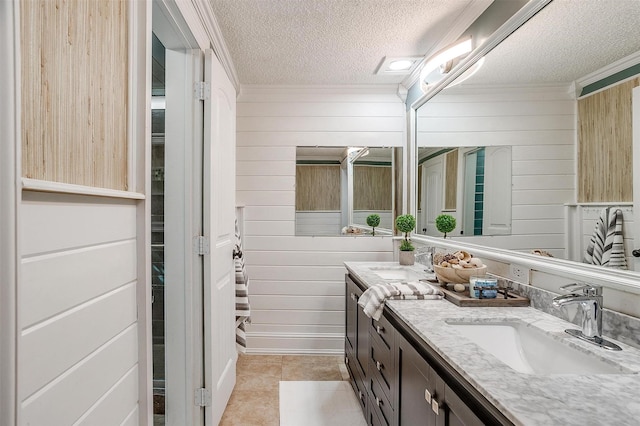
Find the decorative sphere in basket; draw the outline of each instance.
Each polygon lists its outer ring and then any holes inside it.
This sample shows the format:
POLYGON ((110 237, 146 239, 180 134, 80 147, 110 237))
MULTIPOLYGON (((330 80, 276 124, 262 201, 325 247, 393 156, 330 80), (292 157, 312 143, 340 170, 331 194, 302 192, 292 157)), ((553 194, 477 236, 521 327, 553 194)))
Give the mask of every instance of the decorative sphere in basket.
POLYGON ((475 268, 463 268, 443 267, 438 265, 434 265, 434 271, 439 281, 443 283, 457 283, 461 284, 469 282, 471 277, 476 276, 481 276, 486 274, 487 266, 485 265, 475 268))

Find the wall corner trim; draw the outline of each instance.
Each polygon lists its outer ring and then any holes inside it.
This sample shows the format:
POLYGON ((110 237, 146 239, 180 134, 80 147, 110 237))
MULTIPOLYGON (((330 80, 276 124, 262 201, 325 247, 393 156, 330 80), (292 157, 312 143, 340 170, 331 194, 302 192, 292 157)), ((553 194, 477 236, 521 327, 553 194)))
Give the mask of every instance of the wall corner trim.
POLYGON ((192 0, 194 6, 203 23, 211 41, 212 48, 223 67, 238 94, 240 90, 240 82, 232 58, 225 41, 220 27, 218 23, 211 5, 208 1, 202 0, 192 0))

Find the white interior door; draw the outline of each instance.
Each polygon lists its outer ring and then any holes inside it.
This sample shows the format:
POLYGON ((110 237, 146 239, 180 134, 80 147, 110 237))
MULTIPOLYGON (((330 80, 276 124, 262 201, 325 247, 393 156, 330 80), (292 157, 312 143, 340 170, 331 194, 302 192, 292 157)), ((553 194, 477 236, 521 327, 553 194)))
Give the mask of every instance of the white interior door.
POLYGON ((423 187, 425 192, 422 197, 423 207, 423 211, 425 215, 425 220, 424 222, 426 230, 423 227, 423 233, 432 236, 441 236, 435 225, 435 220, 437 216, 441 214, 444 206, 443 196, 444 163, 443 156, 439 156, 424 163, 423 176, 423 187))
POLYGON ((512 159, 510 146, 485 147, 484 186, 483 223, 483 235, 511 235, 512 210, 512 159))
POLYGON ((211 394, 211 403, 205 408, 205 425, 218 425, 235 383, 235 376, 237 355, 235 347, 235 276, 232 252, 235 242, 234 238, 235 196, 235 137, 236 93, 223 68, 212 51, 208 49, 205 53, 205 80, 210 86, 210 95, 205 99, 204 128, 204 155, 203 212, 204 235, 209 238, 210 246, 209 253, 204 255, 204 301, 205 387, 211 394))
POLYGON ((640 170, 640 87, 635 87, 632 93, 632 113, 633 117, 632 122, 633 145, 632 149, 633 163, 632 173, 634 173, 633 180, 633 204, 634 224, 632 233, 633 237, 633 265, 628 266, 635 271, 640 271, 640 179, 635 174, 637 170, 640 170))

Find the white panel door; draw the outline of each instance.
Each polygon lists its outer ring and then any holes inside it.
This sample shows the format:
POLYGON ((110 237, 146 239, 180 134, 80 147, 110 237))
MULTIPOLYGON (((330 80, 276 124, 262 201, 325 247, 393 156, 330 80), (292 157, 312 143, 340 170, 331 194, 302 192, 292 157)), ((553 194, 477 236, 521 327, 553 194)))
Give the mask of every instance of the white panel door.
POLYGON ((437 229, 435 223, 436 217, 441 214, 444 207, 443 192, 444 170, 444 165, 443 156, 439 156, 431 160, 426 161, 423 165, 423 188, 425 188, 425 192, 422 197, 422 201, 423 205, 422 210, 425 216, 423 223, 426 225, 426 232, 423 228, 422 232, 431 236, 439 236, 443 235, 437 229))
POLYGON ((235 367, 237 356, 235 345, 235 275, 232 252, 235 242, 234 238, 235 198, 235 139, 236 93, 223 68, 211 50, 206 50, 205 55, 205 79, 210 85, 210 96, 205 100, 204 129, 204 152, 203 215, 204 235, 210 239, 209 253, 204 255, 204 300, 205 388, 211 392, 212 402, 205 410, 205 425, 218 425, 235 383, 235 367))
POLYGON ((512 158, 510 146, 485 147, 485 162, 484 173, 485 177, 484 190, 485 195, 483 209, 483 235, 511 235, 512 209, 511 205, 512 183, 512 158))

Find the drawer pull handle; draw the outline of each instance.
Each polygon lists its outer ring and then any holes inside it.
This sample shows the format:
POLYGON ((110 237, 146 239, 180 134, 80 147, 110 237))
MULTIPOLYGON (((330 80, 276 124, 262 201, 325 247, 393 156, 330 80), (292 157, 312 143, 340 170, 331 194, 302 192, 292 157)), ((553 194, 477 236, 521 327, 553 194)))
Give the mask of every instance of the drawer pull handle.
POLYGON ((425 388, 425 392, 424 397, 426 401, 426 402, 430 404, 432 400, 432 396, 430 392, 426 389, 425 388))
POLYGON ((382 334, 384 331, 384 327, 380 326, 376 326, 376 331, 378 334, 382 334))
POLYGON ((353 293, 350 294, 351 299, 355 301, 357 300, 357 296, 353 293))
POLYGON ((349 364, 349 359, 347 356, 345 359, 345 364, 349 364))
POLYGON ((439 405, 436 399, 434 397, 431 402, 431 407, 433 412, 437 415, 439 415, 439 405))
POLYGON ((382 404, 382 402, 379 397, 376 397, 375 402, 376 400, 376 404, 379 408, 382 404))
POLYGON ((378 371, 382 371, 380 370, 383 368, 383 364, 378 361, 376 361, 376 367, 378 371))
POLYGON ((363 394, 360 390, 358 393, 359 393, 359 399, 362 400, 363 398, 363 394))

